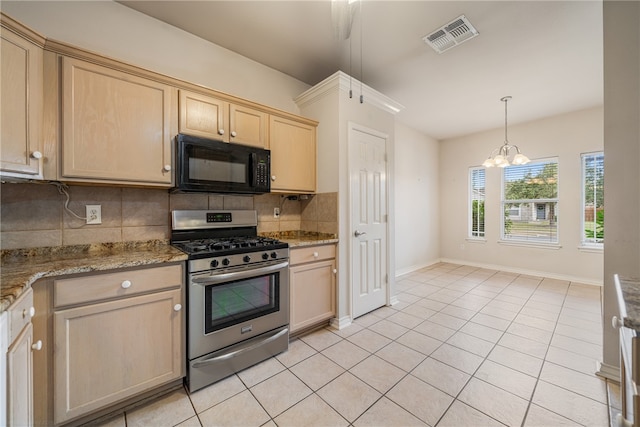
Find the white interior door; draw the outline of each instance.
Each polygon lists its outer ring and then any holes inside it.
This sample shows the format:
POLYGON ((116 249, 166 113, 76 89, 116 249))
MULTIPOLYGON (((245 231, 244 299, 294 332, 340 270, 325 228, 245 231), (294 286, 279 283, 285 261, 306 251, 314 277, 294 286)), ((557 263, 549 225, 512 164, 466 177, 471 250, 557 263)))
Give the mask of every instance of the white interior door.
POLYGON ((349 156, 351 215, 350 221, 351 261, 352 312, 354 318, 387 304, 387 243, 386 136, 355 125, 349 125, 349 156))

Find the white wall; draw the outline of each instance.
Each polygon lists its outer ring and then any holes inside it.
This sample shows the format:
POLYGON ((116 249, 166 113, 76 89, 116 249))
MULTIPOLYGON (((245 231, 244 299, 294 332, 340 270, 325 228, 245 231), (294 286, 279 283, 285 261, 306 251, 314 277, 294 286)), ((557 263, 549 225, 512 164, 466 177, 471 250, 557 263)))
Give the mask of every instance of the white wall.
POLYGON ((214 44, 112 1, 2 1, 0 5, 3 12, 49 38, 67 43, 134 65, 172 77, 201 85, 296 114, 300 111, 292 99, 310 87, 307 84, 214 44))
POLYGON ((395 169, 394 182, 395 198, 396 276, 407 273, 437 262, 440 257, 440 220, 439 197, 440 190, 439 175, 439 145, 437 141, 414 130, 400 123, 396 123, 395 144, 395 169))
POLYGON ((480 166, 492 150, 504 142, 504 128, 444 141, 440 145, 440 180, 441 222, 440 253, 443 260, 569 280, 593 284, 603 284, 603 254, 580 250, 581 236, 581 153, 603 150, 603 108, 594 108, 513 126, 509 125, 508 132, 510 142, 518 146, 531 159, 557 157, 559 172, 559 205, 558 212, 560 249, 553 249, 506 245, 498 242, 500 238, 501 168, 486 169, 485 242, 478 243, 467 240, 468 228, 468 168, 474 166, 480 166))

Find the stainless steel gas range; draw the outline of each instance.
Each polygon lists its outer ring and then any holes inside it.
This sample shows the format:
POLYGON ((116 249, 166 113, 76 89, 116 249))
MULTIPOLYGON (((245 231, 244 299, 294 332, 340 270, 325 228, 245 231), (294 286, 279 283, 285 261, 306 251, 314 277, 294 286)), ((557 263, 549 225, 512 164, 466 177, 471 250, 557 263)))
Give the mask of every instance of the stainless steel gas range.
POLYGON ((257 236, 257 212, 252 210, 174 210, 172 214, 172 245, 188 254, 187 281, 187 360, 187 382, 190 391, 195 391, 232 374, 288 349, 289 331, 289 245, 274 239, 257 236))

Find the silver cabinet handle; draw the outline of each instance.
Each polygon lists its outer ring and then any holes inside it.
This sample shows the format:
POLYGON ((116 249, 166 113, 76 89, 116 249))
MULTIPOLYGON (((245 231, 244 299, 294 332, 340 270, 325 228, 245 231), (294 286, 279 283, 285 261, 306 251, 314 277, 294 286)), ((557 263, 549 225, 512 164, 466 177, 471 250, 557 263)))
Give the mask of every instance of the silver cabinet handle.
POLYGON ((355 237, 358 237, 362 235, 366 235, 366 232, 361 232, 357 230, 354 233, 355 237))
POLYGON ((236 137, 237 136, 237 132, 236 131, 233 131, 229 134, 233 137, 236 137))
POLYGON ((35 159, 41 159, 43 156, 41 152, 39 151, 35 151, 31 153, 31 157, 35 159))
POLYGON ((612 319, 612 327, 615 329, 617 329, 623 326, 623 320, 618 318, 617 316, 613 316, 612 319))

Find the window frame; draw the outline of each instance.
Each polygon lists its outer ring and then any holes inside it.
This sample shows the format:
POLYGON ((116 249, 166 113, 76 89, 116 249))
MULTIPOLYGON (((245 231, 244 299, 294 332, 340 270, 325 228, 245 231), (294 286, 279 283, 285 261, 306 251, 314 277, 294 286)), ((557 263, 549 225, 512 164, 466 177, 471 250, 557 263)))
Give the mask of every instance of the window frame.
MULTIPOLYGON (((474 201, 481 201, 485 210, 486 210, 486 168, 480 166, 476 167, 470 167, 468 174, 468 207, 467 220, 468 224, 467 233, 467 239, 474 240, 486 240, 486 211, 482 218, 482 231, 474 231, 473 211, 474 201), (475 196, 474 176, 481 173, 484 184, 484 191, 481 198, 475 196)), ((478 220, 478 230, 480 227, 480 223, 478 220)))
MULTIPOLYGON (((584 248, 600 249, 604 249, 604 228, 603 231, 603 236, 599 242, 597 237, 593 238, 586 238, 586 231, 585 217, 586 209, 586 159, 589 157, 594 158, 595 163, 596 162, 600 161, 602 166, 603 186, 602 193, 603 211, 604 209, 604 151, 600 149, 600 151, 581 153, 580 159, 581 163, 581 218, 580 223, 581 237, 580 246, 584 248), (601 161, 597 159, 601 157, 601 161)), ((594 211, 594 222, 597 216, 597 202, 594 211)))
POLYGON ((500 230, 500 243, 528 246, 551 247, 556 248, 560 246, 560 165, 558 156, 532 160, 527 165, 513 165, 503 168, 501 175, 500 230), (555 240, 541 240, 513 237, 508 237, 505 228, 505 217, 504 213, 507 204, 518 204, 522 218, 523 204, 531 204, 534 206, 540 203, 555 203, 554 216, 556 217, 555 232, 555 240), (556 163, 556 198, 522 199, 505 199, 505 194, 506 184, 505 179, 507 175, 506 172, 511 168, 524 168, 533 166, 539 164, 549 164, 556 163))

